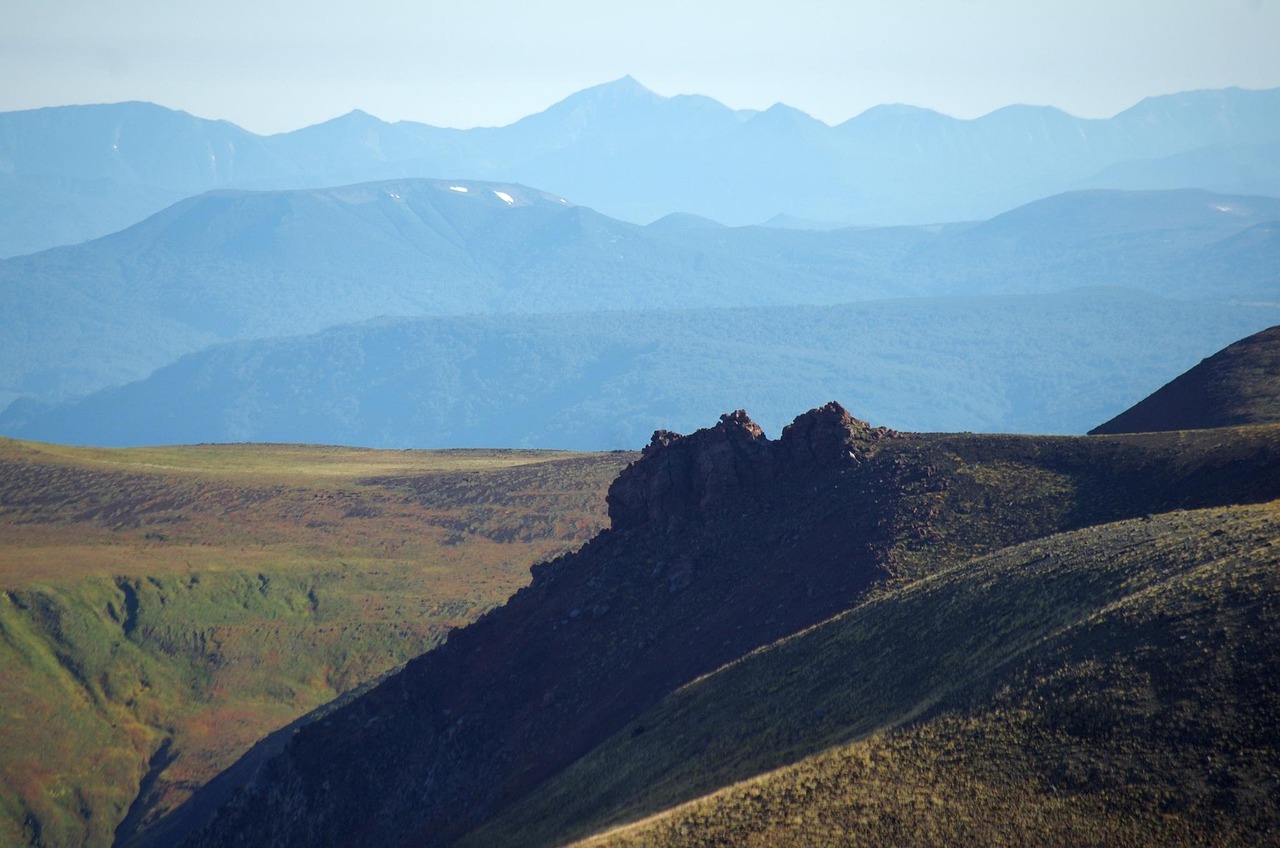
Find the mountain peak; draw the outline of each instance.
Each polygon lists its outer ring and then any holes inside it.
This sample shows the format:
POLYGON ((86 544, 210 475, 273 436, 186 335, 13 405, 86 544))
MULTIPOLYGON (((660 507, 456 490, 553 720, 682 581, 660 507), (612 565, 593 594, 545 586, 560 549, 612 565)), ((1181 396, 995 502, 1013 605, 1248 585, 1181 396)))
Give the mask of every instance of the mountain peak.
POLYGON ((782 102, 776 102, 767 109, 753 116, 751 120, 755 122, 789 123, 796 125, 815 125, 826 127, 824 123, 805 112, 782 102))
POLYGON ((661 101, 666 99, 647 88, 630 75, 626 75, 620 78, 584 89, 566 98, 555 105, 590 102, 634 100, 661 101))

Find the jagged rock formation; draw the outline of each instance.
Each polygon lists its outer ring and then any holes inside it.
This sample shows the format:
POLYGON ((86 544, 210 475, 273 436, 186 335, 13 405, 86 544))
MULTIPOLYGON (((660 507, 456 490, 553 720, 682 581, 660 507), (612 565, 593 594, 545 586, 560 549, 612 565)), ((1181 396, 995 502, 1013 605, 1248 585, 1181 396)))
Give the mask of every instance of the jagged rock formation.
POLYGON ((1257 424, 1280 423, 1280 326, 1275 326, 1238 341, 1199 363, 1126 411, 1090 431, 1091 435, 1200 429, 1257 424))
POLYGON ((1266 434, 1165 441, 893 433, 858 421, 835 403, 800 416, 773 442, 741 411, 689 436, 657 432, 641 458, 621 474, 608 495, 612 527, 574 554, 534 567, 532 584, 480 622, 452 634, 445 645, 409 663, 401 673, 299 733, 206 827, 184 844, 194 846, 448 845, 531 791, 681 686, 760 647, 852 608, 879 581, 923 576, 980 554, 1064 530, 1181 507, 1280 498, 1280 457, 1266 434))
POLYGON ((686 437, 666 430, 657 430, 639 460, 627 468, 611 486, 607 500, 613 529, 626 529, 648 523, 668 529, 722 506, 736 493, 772 481, 784 466, 791 473, 800 468, 828 467, 835 468, 857 462, 876 440, 894 433, 886 428, 875 428, 853 417, 835 401, 805 413, 785 428, 779 441, 770 441, 743 409, 721 416, 719 424, 686 437))

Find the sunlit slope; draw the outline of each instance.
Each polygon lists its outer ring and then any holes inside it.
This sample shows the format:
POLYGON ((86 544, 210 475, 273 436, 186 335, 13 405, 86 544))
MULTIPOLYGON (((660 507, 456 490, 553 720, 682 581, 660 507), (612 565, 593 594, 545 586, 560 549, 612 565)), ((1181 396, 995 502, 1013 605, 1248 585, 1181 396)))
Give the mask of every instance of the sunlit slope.
POLYGON ((676 692, 520 804, 461 842, 466 845, 542 845, 616 828, 582 844, 602 845, 1259 844, 1280 827, 1280 604, 1280 504, 1173 512, 1061 534, 999 551, 890 592, 820 626, 748 656, 676 692))
POLYGON ((531 564, 586 541, 603 524, 603 490, 628 457, 506 451, 384 452, 337 448, 251 445, 107 451, 2 440, 0 444, 0 667, 0 845, 107 845, 183 799, 273 729, 435 645, 448 628, 467 623, 527 582, 531 564))

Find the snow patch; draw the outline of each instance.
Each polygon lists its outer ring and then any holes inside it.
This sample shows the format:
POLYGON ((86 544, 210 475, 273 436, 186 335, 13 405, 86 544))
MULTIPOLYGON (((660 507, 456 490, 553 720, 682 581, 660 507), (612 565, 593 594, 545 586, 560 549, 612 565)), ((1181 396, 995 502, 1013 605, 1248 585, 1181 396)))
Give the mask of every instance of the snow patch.
POLYGON ((512 196, 505 192, 496 190, 493 192, 497 197, 509 205, 513 205, 515 201, 512 196))
POLYGON ((388 192, 389 196, 394 199, 399 200, 401 199, 401 197, 398 193, 392 192, 388 192))
POLYGON ((469 188, 462 186, 450 186, 449 188, 451 191, 463 193, 469 193, 469 188))
POLYGON ((1233 208, 1230 206, 1218 204, 1213 204, 1213 208, 1220 212, 1224 212, 1224 213, 1233 211, 1233 208))

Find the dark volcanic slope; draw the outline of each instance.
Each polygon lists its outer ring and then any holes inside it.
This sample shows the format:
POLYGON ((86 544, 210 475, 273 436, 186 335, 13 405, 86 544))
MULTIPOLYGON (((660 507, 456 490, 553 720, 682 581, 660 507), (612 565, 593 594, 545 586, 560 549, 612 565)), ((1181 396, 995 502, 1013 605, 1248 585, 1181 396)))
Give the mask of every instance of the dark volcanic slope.
POLYGON ((1183 511, 1092 527, 1011 547, 893 591, 682 688, 524 800, 461 841, 468 848, 561 846, 586 833, 584 848, 968 845, 1026 846, 1273 845, 1280 817, 1280 604, 1279 503, 1183 511))
POLYGON ((741 412, 686 438, 659 431, 641 459, 624 471, 610 491, 611 528, 574 555, 536 567, 531 587, 367 695, 304 730, 189 845, 445 845, 534 789, 677 688, 753 650, 852 607, 876 584, 916 578, 979 554, 1062 530, 1174 509, 1280 498, 1280 454, 1275 428, 1175 437, 1157 435, 1095 439, 903 434, 868 427, 833 404, 800 417, 772 442, 741 412))
POLYGON ((1280 326, 1274 326, 1235 343, 1205 360, 1121 414, 1092 430, 1091 435, 1200 429, 1251 424, 1280 423, 1280 326))

